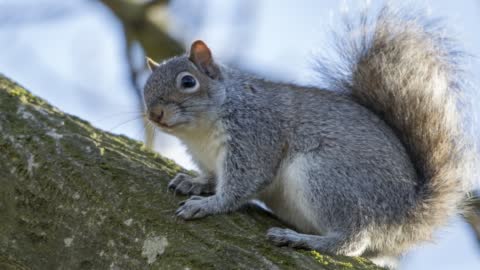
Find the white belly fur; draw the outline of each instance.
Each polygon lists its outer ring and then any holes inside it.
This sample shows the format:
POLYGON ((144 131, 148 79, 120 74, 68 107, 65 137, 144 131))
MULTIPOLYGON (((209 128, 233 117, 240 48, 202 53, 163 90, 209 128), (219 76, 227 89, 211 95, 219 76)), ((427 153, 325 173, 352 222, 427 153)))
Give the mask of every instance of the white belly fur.
POLYGON ((305 172, 307 171, 308 161, 304 156, 299 156, 292 159, 292 161, 286 164, 282 164, 275 179, 265 190, 260 193, 259 199, 265 203, 267 207, 271 209, 275 215, 285 222, 293 226, 300 232, 318 234, 322 232, 318 225, 318 221, 315 220, 315 215, 312 214, 312 210, 306 197, 305 187, 307 186, 305 182, 306 181, 305 172))
POLYGON ((199 166, 202 171, 218 175, 218 171, 223 163, 223 159, 225 151, 225 143, 227 137, 222 126, 221 125, 217 125, 210 128, 200 129, 196 129, 195 132, 190 132, 180 135, 179 137, 186 146, 189 153, 192 157, 194 162, 199 166))

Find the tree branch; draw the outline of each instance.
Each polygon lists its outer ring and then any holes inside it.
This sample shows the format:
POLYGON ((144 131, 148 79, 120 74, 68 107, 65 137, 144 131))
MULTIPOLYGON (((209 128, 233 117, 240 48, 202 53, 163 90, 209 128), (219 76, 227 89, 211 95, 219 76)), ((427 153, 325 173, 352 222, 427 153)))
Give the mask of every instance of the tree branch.
POLYGON ((140 1, 110 0, 99 0, 107 6, 120 21, 123 25, 127 35, 140 43, 145 52, 145 54, 154 59, 159 60, 164 59, 183 53, 184 49, 179 43, 169 36, 166 30, 162 26, 155 23, 148 15, 148 11, 153 5, 164 4, 169 1, 155 1, 144 3, 140 1))
POLYGON ((0 269, 229 269, 378 269, 362 258, 332 257, 309 252, 276 247, 268 243, 264 235, 269 227, 282 225, 261 211, 248 209, 233 214, 210 217, 188 223, 178 219, 173 214, 179 201, 183 199, 166 192, 168 180, 182 169, 171 161, 145 150, 142 144, 122 136, 116 136, 94 128, 84 121, 61 112, 0 75, 0 189, 0 269))

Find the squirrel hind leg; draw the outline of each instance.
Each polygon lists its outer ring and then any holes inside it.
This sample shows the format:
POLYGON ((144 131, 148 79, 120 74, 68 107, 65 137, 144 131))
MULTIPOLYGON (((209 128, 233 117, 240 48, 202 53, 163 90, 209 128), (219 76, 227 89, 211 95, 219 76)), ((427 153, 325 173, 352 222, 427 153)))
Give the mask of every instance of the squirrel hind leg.
POLYGON ((367 248, 370 241, 366 238, 354 240, 340 233, 330 233, 324 236, 316 235, 302 234, 290 229, 286 229, 273 227, 268 230, 267 237, 272 243, 278 246, 287 246, 295 248, 300 248, 310 250, 315 250, 323 253, 339 255, 354 256, 359 256, 363 254, 367 248))

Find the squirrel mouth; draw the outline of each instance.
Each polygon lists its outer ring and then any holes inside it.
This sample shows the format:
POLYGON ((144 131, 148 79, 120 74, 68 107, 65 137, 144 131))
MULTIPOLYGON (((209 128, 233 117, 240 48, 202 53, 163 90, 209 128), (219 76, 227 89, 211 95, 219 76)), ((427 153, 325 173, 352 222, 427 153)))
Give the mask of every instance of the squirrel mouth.
POLYGON ((168 125, 160 122, 156 122, 157 125, 161 127, 165 127, 167 128, 170 126, 168 125))
POLYGON ((149 119, 150 122, 162 129, 170 130, 171 129, 175 128, 180 125, 185 124, 185 122, 178 122, 170 124, 164 123, 166 122, 156 121, 152 119, 149 119))
POLYGON ((156 122, 155 122, 159 127, 164 128, 170 129, 171 128, 175 126, 176 125, 169 125, 164 123, 156 122))
POLYGON ((156 125, 163 129, 172 129, 176 127, 182 123, 180 123, 168 124, 163 123, 159 122, 154 122, 156 125))

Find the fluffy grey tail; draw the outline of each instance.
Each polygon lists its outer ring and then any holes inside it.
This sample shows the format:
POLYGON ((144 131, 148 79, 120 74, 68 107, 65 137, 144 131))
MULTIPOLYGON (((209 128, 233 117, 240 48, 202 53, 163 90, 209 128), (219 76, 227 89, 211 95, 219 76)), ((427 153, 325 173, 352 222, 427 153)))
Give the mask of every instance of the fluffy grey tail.
POLYGON ((445 32, 436 21, 425 21, 419 17, 384 7, 375 18, 371 19, 364 15, 353 24, 351 20, 346 24, 347 36, 337 37, 336 47, 341 61, 337 64, 326 61, 319 61, 319 74, 328 84, 328 88, 349 93, 354 99, 380 116, 395 130, 407 149, 419 175, 418 204, 411 212, 411 224, 404 224, 409 233, 418 233, 420 238, 428 238, 434 228, 446 223, 447 219, 458 212, 465 197, 465 187, 472 181, 475 156, 468 143, 462 124, 463 120, 458 108, 462 98, 461 80, 462 74, 458 64, 461 53, 453 48, 452 41, 444 36, 445 32))

